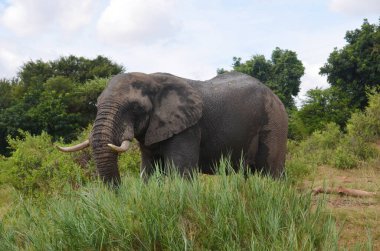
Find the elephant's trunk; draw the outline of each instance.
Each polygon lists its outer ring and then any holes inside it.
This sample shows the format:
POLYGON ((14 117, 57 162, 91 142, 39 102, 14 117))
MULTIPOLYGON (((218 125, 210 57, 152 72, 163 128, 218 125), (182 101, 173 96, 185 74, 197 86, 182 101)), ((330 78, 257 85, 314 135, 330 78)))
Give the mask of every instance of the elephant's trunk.
POLYGON ((120 176, 118 168, 118 164, 117 162, 118 158, 117 153, 108 148, 105 141, 101 142, 107 147, 93 147, 94 158, 100 178, 106 183, 109 184, 116 185, 120 183, 120 176))
POLYGON ((106 183, 116 185, 120 183, 120 174, 118 168, 118 154, 113 149, 109 147, 109 143, 110 144, 120 145, 123 135, 124 129, 120 120, 119 111, 118 107, 111 107, 107 109, 103 109, 98 112, 91 135, 91 144, 96 165, 100 178, 106 183))

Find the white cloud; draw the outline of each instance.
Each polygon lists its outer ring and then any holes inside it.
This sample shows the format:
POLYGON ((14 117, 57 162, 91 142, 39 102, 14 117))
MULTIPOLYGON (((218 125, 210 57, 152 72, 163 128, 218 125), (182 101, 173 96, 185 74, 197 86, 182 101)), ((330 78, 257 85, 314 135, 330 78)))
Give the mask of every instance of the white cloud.
POLYGON ((375 14, 375 15, 380 13, 380 1, 378 0, 332 0, 330 3, 330 9, 336 12, 339 12, 352 15, 358 15, 375 14))
POLYGON ((49 16, 50 12, 45 11, 49 8, 45 8, 43 4, 39 4, 32 0, 20 1, 22 0, 12 0, 9 4, 5 9, 2 15, 1 19, 1 23, 6 27, 15 33, 19 35, 27 35, 36 31, 42 26, 44 26, 49 23, 49 16))
POLYGON ((83 0, 79 1, 73 0, 58 0, 54 1, 46 0, 11 0, 3 9, 3 13, 1 13, 0 22, 2 25, 19 36, 25 36, 32 35, 51 30, 56 29, 56 26, 64 31, 74 31, 89 23, 94 12, 95 1, 91 0, 83 0))
MULTIPOLYGON (((128 61, 126 65, 129 71, 140 71, 148 73, 159 72, 168 72, 182 77, 200 80, 206 80, 216 75, 216 67, 211 63, 212 59, 209 52, 205 51, 198 47, 195 48, 190 45, 180 45, 173 47, 163 47, 158 44, 147 47, 134 47, 127 51, 127 56, 135 60, 126 60, 128 61), (197 50, 197 54, 193 52, 197 50)), ((120 55, 120 60, 123 60, 124 55, 120 55)))
POLYGON ((317 88, 317 87, 322 88, 326 88, 330 87, 325 76, 321 76, 319 73, 320 69, 323 65, 324 64, 318 64, 310 63, 303 61, 303 64, 305 68, 305 73, 301 80, 302 81, 301 88, 300 96, 304 96, 305 95, 307 90, 317 88))
POLYGON ((327 83, 327 79, 325 76, 321 76, 319 73, 320 66, 321 68, 323 64, 314 63, 310 63, 306 61, 302 61, 305 68, 305 72, 303 77, 301 79, 300 91, 298 95, 295 100, 298 107, 302 106, 303 102, 306 98, 306 94, 308 90, 318 88, 328 88, 329 84, 327 83))
POLYGON ((58 19, 60 25, 64 30, 71 31, 75 31, 85 26, 91 22, 94 14, 96 10, 96 1, 90 0, 61 0, 57 8, 59 12, 58 19))
POLYGON ((111 44, 116 43, 130 44, 139 43, 149 44, 152 43, 170 38, 176 34, 179 30, 181 25, 179 20, 175 15, 176 0, 147 0, 143 1, 125 0, 111 0, 109 6, 105 9, 100 18, 97 25, 98 36, 104 41, 111 44))
POLYGON ((0 48, 0 66, 2 74, 1 74, 0 78, 10 78, 15 77, 14 73, 15 69, 16 69, 21 66, 22 62, 22 61, 21 57, 10 51, 3 48, 0 48))
MULTIPOLYGON (((368 11, 379 13, 379 0, 327 0, 323 1, 315 0, 306 1, 296 0, 283 1, 241 0, 236 1, 214 0, 207 1, 195 0, 182 1, 178 0, 146 0, 142 1, 124 0, 6 0, 0 0, 0 77, 15 76, 18 67, 27 60, 50 60, 70 54, 92 58, 100 54, 125 65, 128 71, 154 72, 163 71, 189 78, 205 80, 214 76, 218 67, 231 68, 232 56, 240 56, 245 60, 255 54, 263 54, 268 58, 275 46, 296 51, 305 66, 305 75, 302 79, 300 96, 303 96, 308 89, 318 87, 327 87, 326 79, 317 73, 335 46, 339 48, 345 44, 344 37, 345 31, 360 27, 363 16, 351 15, 368 11), (350 15, 345 16, 335 13, 339 11, 350 15)), ((378 17, 366 15, 370 21, 376 22, 378 17)))

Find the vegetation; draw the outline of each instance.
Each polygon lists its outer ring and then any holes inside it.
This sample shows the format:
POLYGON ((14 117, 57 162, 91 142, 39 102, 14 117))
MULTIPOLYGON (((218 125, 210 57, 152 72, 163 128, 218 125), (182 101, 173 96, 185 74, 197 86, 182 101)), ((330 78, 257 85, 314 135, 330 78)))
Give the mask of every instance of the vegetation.
POLYGON ((95 118, 96 110, 95 104, 98 96, 104 88, 109 77, 123 71, 123 67, 112 62, 107 58, 100 56, 92 60, 81 57, 70 56, 68 57, 62 57, 57 60, 45 62, 41 60, 27 62, 21 68, 16 79, 8 80, 2 79, 0 83, 0 154, 10 155, 6 139, 8 135, 14 136, 19 136, 19 128, 32 134, 39 134, 44 130, 56 140, 61 137, 66 141, 72 141, 77 135, 78 131, 86 127, 95 118))
POLYGON ((315 170, 317 166, 328 165, 343 169, 349 169, 364 165, 370 161, 379 157, 379 153, 371 142, 374 142, 380 138, 380 93, 369 95, 369 105, 364 112, 359 112, 353 113, 347 124, 348 132, 344 134, 336 123, 329 123, 321 130, 317 130, 309 137, 301 141, 289 141, 287 166, 288 170, 289 178, 296 181, 315 170))
MULTIPOLYGON (((107 250, 111 249, 134 250, 231 250, 247 249, 268 250, 309 250, 313 249, 326 250, 335 249, 337 244, 337 233, 333 219, 321 211, 321 203, 314 209, 310 194, 301 195, 293 188, 282 182, 277 182, 255 175, 246 180, 243 174, 227 176, 222 169, 221 175, 210 178, 196 175, 192 181, 186 181, 176 176, 164 177, 158 174, 146 184, 134 177, 126 178, 117 193, 106 188, 97 182, 76 191, 68 190, 64 196, 49 198, 37 204, 29 200, 21 200, 17 202, 12 213, 3 219, 0 230, 0 250, 22 249, 53 250, 61 249, 70 250, 107 250)), ((225 161, 220 164, 222 168, 228 168, 229 162, 225 161)))
POLYGON ((373 142, 380 138, 380 93, 369 93, 368 97, 369 101, 364 113, 359 112, 353 114, 347 126, 348 132, 351 135, 356 138, 360 138, 364 141, 373 142))
MULTIPOLYGON (((49 196, 62 193, 68 184, 73 189, 77 188, 97 179, 97 175, 94 162, 92 158, 91 148, 87 148, 79 152, 64 154, 54 147, 51 136, 44 132, 40 135, 34 136, 27 132, 20 131, 20 137, 13 138, 9 137, 8 142, 12 150, 12 154, 8 158, 4 158, 0 163, 0 185, 5 184, 10 185, 20 192, 27 196, 40 197, 49 196)), ((125 175, 135 175, 139 172, 140 160, 140 153, 136 144, 132 144, 127 155, 120 155, 120 171, 125 175)), ((82 132, 74 143, 81 142, 88 137, 92 128, 91 124, 89 127, 82 132)), ((62 142, 55 143, 62 145, 62 142)))
POLYGON ((320 89, 318 88, 307 91, 306 98, 304 101, 301 108, 297 111, 291 111, 291 130, 289 134, 292 139, 302 139, 318 130, 323 130, 327 123, 333 123, 338 124, 341 130, 345 129, 348 120, 354 110, 350 107, 348 98, 339 91, 334 88, 320 89))
POLYGON ((335 48, 329 57, 326 64, 320 69, 320 73, 327 76, 328 80, 332 87, 335 87, 347 96, 350 101, 350 105, 356 108, 363 110, 367 105, 368 100, 366 93, 368 89, 372 89, 380 86, 380 69, 379 65, 380 59, 380 18, 379 20, 379 24, 370 24, 365 19, 360 29, 356 29, 352 31, 347 31, 345 38, 348 44, 341 49, 335 48))

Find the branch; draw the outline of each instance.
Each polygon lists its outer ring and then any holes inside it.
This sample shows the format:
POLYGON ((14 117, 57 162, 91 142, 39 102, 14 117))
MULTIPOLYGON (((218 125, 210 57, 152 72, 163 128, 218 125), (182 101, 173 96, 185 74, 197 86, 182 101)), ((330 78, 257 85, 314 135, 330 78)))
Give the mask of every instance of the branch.
POLYGON ((342 196, 345 195, 345 196, 360 197, 367 197, 374 196, 377 194, 374 192, 368 192, 363 190, 351 189, 345 188, 340 186, 340 187, 333 189, 335 188, 328 188, 318 187, 312 190, 315 195, 320 193, 333 194, 338 194, 342 196))

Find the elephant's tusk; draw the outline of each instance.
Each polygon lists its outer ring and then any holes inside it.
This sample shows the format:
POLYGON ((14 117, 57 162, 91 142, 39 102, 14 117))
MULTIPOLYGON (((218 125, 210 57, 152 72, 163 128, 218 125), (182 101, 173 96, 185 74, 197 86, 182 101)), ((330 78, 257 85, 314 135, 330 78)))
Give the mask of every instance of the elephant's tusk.
POLYGON ((130 143, 130 141, 126 140, 125 141, 124 140, 120 146, 116 146, 112 144, 106 144, 115 151, 121 153, 127 151, 129 147, 130 143))
POLYGON ((81 150, 89 146, 90 145, 89 140, 87 140, 83 142, 74 146, 66 147, 56 146, 60 151, 65 152, 73 152, 81 150))

